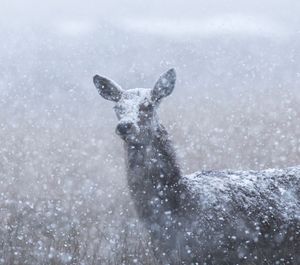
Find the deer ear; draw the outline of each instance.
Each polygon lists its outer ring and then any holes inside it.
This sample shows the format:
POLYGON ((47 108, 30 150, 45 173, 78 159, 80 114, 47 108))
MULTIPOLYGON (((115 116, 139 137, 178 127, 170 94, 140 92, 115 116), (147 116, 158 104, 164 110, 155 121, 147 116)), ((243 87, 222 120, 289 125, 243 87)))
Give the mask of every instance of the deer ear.
POLYGON ((119 101, 122 95, 123 91, 120 86, 111 80, 108 79, 104 77, 98 76, 100 75, 95 75, 93 79, 94 84, 97 89, 99 94, 104 98, 108 100, 115 101, 115 102, 119 101))
POLYGON ((153 100, 159 101, 161 99, 171 94, 175 86, 176 76, 175 68, 174 70, 173 68, 162 74, 156 83, 151 93, 152 93, 152 96, 153 100))

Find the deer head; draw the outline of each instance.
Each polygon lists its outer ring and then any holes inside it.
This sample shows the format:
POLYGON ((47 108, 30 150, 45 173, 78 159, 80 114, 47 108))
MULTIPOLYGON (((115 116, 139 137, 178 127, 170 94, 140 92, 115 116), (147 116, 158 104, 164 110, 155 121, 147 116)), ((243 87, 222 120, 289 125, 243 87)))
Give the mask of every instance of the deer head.
POLYGON ((118 124, 116 128, 116 132, 121 138, 127 142, 140 143, 144 143, 157 128, 159 124, 157 116, 157 108, 162 99, 163 98, 171 94, 174 88, 176 79, 176 73, 174 69, 171 69, 160 76, 158 80, 152 89, 142 88, 136 88, 127 90, 123 90, 120 86, 113 81, 101 76, 95 75, 93 79, 95 85, 100 95, 106 99, 115 102, 114 110, 115 110, 118 120, 118 124))

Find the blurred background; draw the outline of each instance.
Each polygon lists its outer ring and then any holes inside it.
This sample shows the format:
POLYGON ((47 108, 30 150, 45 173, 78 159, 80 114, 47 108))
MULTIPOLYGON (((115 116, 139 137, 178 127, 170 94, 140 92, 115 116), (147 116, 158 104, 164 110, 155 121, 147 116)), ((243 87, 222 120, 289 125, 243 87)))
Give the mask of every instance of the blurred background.
POLYGON ((0 12, 0 216, 0 264, 155 264, 147 244, 147 237, 135 217, 131 201, 127 193, 123 146, 121 141, 114 133, 117 119, 112 109, 113 105, 99 96, 92 82, 95 73, 112 78, 125 89, 137 87, 152 87, 161 73, 172 67, 176 68, 178 78, 174 93, 161 104, 160 117, 172 137, 183 172, 188 173, 202 169, 260 169, 272 167, 280 168, 300 164, 300 1, 256 0, 249 1, 227 0, 198 1, 160 0, 144 1, 139 0, 85 1, 32 1, 2 0, 0 12))

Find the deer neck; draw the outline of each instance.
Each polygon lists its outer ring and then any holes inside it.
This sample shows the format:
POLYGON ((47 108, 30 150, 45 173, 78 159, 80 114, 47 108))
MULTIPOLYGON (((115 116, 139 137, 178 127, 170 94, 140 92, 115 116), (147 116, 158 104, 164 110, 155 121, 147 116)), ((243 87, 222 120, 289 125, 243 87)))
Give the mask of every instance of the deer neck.
POLYGON ((126 143, 126 147, 128 155, 127 159, 128 183, 131 195, 133 198, 137 212, 140 218, 152 222, 163 214, 175 214, 180 210, 182 198, 186 195, 180 182, 181 173, 175 157, 175 153, 169 139, 166 131, 161 125, 152 133, 150 133, 147 144, 138 144, 140 145, 126 143))

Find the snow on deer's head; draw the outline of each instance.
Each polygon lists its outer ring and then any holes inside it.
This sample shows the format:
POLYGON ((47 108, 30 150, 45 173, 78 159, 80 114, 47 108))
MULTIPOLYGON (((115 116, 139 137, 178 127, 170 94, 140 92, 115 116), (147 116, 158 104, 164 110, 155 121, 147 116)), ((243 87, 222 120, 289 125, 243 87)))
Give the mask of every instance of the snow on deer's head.
POLYGON ((157 107, 160 103, 161 99, 171 94, 174 88, 176 79, 176 73, 174 69, 171 69, 160 76, 153 89, 141 88, 136 88, 127 90, 123 90, 120 86, 111 80, 101 76, 95 75, 93 79, 95 85, 100 95, 106 99, 115 102, 114 108, 119 121, 115 131, 121 138, 127 142, 140 143, 144 143, 158 126, 158 120, 156 112, 157 107))

